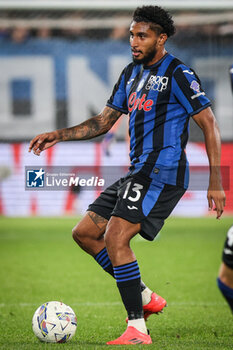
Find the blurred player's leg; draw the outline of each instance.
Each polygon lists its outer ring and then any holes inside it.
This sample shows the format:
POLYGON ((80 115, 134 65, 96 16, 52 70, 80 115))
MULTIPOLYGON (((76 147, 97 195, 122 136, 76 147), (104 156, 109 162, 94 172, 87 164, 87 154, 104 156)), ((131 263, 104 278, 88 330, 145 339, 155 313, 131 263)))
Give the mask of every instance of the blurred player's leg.
POLYGON ((222 263, 220 267, 219 273, 217 281, 218 285, 219 288, 229 305, 233 313, 233 225, 229 230, 227 234, 227 237, 224 245, 222 257, 222 263))

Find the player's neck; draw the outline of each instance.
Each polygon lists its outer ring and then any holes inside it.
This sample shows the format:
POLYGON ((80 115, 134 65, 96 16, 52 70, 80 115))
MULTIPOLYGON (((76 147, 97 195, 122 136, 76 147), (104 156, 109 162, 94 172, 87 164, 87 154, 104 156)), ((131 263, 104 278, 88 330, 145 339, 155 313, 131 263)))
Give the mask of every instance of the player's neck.
POLYGON ((167 52, 164 47, 162 50, 156 52, 156 54, 152 60, 148 63, 146 64, 147 68, 149 66, 151 66, 155 64, 163 58, 167 53, 167 52))

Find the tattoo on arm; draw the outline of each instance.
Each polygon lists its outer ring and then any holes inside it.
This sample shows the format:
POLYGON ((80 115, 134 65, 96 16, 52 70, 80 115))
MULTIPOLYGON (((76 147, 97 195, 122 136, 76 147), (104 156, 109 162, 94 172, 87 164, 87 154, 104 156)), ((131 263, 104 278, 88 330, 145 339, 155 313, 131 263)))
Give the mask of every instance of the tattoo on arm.
POLYGON ((103 229, 104 231, 108 222, 108 220, 93 212, 90 211, 86 213, 88 214, 88 215, 91 219, 102 232, 103 229))
POLYGON ((121 115, 122 113, 113 109, 109 107, 105 107, 102 113, 96 116, 91 118, 84 122, 76 126, 69 128, 58 130, 58 137, 60 141, 75 140, 85 140, 93 138, 101 135, 107 132, 113 125, 121 115))

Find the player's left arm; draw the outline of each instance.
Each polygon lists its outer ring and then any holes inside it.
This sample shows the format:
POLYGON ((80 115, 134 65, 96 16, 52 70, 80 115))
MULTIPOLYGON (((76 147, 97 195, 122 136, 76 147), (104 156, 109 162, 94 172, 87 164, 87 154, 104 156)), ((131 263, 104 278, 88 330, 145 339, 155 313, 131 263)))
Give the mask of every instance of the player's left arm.
POLYGON ((219 220, 224 210, 225 202, 225 194, 222 185, 220 166, 221 160, 221 141, 220 132, 214 115, 210 107, 207 107, 197 114, 193 115, 194 120, 202 130, 204 135, 207 154, 209 160, 210 170, 209 184, 207 196, 208 200, 209 209, 212 210, 215 204, 214 210, 217 212, 216 217, 219 220))

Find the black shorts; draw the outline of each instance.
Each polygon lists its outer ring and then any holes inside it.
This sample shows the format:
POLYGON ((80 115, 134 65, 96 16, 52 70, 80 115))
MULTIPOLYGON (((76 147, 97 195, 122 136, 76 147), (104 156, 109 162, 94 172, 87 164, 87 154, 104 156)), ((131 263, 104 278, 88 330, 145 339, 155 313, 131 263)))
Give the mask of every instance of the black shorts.
POLYGON ((233 226, 228 230, 226 239, 223 250, 222 256, 222 260, 226 265, 232 269, 233 269, 233 226))
POLYGON ((88 206, 88 211, 92 211, 108 220, 113 216, 120 217, 132 223, 141 223, 141 229, 140 233, 142 237, 148 240, 153 240, 161 229, 164 224, 164 220, 168 217, 185 192, 186 190, 182 187, 165 184, 152 180, 149 178, 140 176, 136 174, 137 175, 127 175, 126 177, 122 178, 107 188, 93 203, 88 206))

